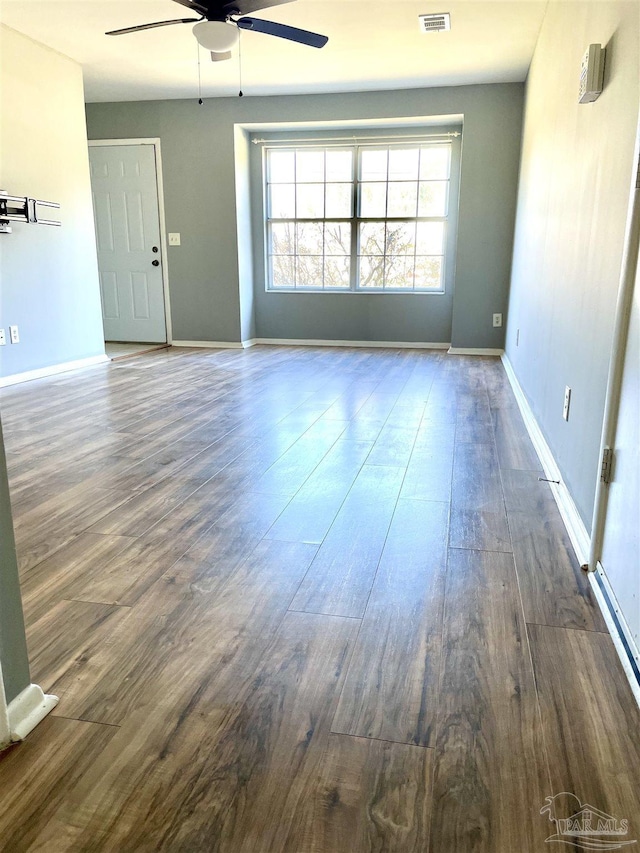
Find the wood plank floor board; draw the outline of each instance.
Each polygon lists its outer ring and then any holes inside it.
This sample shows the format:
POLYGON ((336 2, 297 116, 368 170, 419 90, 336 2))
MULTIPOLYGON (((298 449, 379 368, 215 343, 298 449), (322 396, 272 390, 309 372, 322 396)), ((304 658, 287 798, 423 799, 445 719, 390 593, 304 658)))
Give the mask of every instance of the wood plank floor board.
POLYGON ((499 465, 503 468, 525 470, 537 470, 541 464, 527 433, 521 414, 517 408, 509 407, 492 410, 492 415, 499 465))
POLYGON ((346 426, 346 421, 328 420, 319 425, 315 425, 309 430, 294 444, 261 476, 255 481, 254 491, 285 495, 291 497, 296 493, 340 437, 346 426))
POLYGON ((447 545, 448 504, 400 500, 393 518, 332 727, 334 732, 422 746, 432 746, 435 740, 435 722, 437 710, 447 545))
POLYGON ((432 449, 419 449, 416 445, 407 466, 407 472, 403 482, 401 496, 405 498, 427 501, 451 501, 451 482, 453 471, 453 441, 443 443, 435 443, 432 449))
POLYGON ((489 551, 512 552, 509 527, 506 514, 455 507, 451 510, 450 536, 449 543, 450 547, 455 548, 484 550, 489 551))
POLYGON ((166 479, 140 492, 136 492, 125 502, 87 529, 93 533, 126 536, 140 536, 147 532, 154 524, 170 512, 172 508, 183 501, 197 490, 206 481, 177 475, 166 479))
MULTIPOLYGON (((534 625, 528 625, 532 654, 541 706, 543 727, 549 757, 551 781, 549 798, 567 791, 583 804, 588 804, 617 818, 629 822, 628 832, 623 840, 640 839, 640 710, 625 686, 625 678, 610 636, 592 632, 534 625), (596 684, 587 673, 598 673, 596 684)), ((554 799, 551 811, 558 818, 569 818, 580 807, 572 796, 554 799)), ((551 822, 545 826, 550 836, 556 830, 551 822)))
POLYGON ((367 459, 367 465, 376 465, 406 468, 410 459, 417 433, 417 427, 396 426, 387 422, 380 432, 367 459))
POLYGON ((301 813, 295 816, 291 833, 284 848, 289 853, 348 853, 352 851, 375 851, 387 853, 425 853, 425 839, 428 834, 431 805, 431 786, 433 751, 403 744, 332 734, 328 739, 317 780, 306 793, 301 813))
POLYGON ((85 586, 88 578, 93 572, 100 573, 115 557, 133 543, 131 537, 109 536, 87 533, 81 533, 66 546, 23 574, 21 580, 22 603, 26 622, 32 625, 61 600, 74 598, 79 586, 85 586))
POLYGON ((594 631, 606 632, 607 628, 586 575, 580 567, 557 509, 554 505, 548 508, 544 517, 528 513, 511 512, 508 516, 516 568, 527 622, 594 631))
POLYGON ((404 468, 364 465, 357 477, 351 489, 291 605, 291 609, 331 615, 359 617, 363 615, 401 487, 404 474, 404 468))
POLYGON ((549 485, 538 478, 544 477, 543 469, 528 471, 517 469, 506 469, 502 468, 501 475, 507 513, 514 512, 528 513, 544 517, 547 512, 553 513, 555 509, 555 501, 549 485))
POLYGON ((65 851, 72 849, 58 834, 45 844, 39 843, 38 838, 43 827, 49 823, 68 798, 69 791, 81 782, 87 772, 106 750, 117 732, 117 728, 79 721, 49 717, 42 721, 25 741, 0 753, 0 789, 2 793, 2 808, 0 812, 0 849, 9 853, 27 853, 34 850, 65 851))
POLYGON ((220 852, 261 851, 271 853, 287 849, 287 840, 295 825, 295 815, 299 814, 310 786, 317 778, 329 732, 330 721, 349 652, 357 631, 357 620, 302 613, 289 613, 249 686, 245 700, 225 727, 195 786, 189 792, 175 821, 172 841, 176 849, 199 849, 213 842, 220 852))
POLYGON ((99 650, 109 645, 114 634, 118 632, 129 615, 129 608, 95 603, 63 600, 53 607, 35 623, 28 625, 27 640, 32 678, 47 692, 59 694, 68 672, 88 660, 99 650), (74 630, 68 629, 71 624, 74 630))
POLYGON ((544 850, 546 828, 540 819, 538 803, 544 803, 549 781, 535 686, 512 555, 451 549, 447 576, 440 689, 434 768, 433 802, 430 849, 450 853, 460 850, 493 853, 544 850))
POLYGON ((356 441, 339 439, 329 451, 266 534, 267 538, 320 544, 323 541, 372 447, 372 442, 356 441))
POLYGON ((452 507, 456 508, 498 513, 504 513, 504 499, 494 443, 456 442, 453 469, 452 507))

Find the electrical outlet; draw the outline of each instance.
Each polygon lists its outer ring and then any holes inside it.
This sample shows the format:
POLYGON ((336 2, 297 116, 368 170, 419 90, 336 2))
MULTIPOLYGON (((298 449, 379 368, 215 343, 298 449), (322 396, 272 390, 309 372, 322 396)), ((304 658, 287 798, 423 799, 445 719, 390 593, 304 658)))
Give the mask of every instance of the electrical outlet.
POLYGON ((16 325, 12 325, 9 327, 10 335, 10 339, 12 344, 17 344, 20 342, 18 326, 16 325))
POLYGON ((563 417, 565 421, 569 421, 569 415, 571 396, 571 388, 566 385, 565 389, 563 411, 563 417))
POLYGON ((498 327, 502 327, 502 313, 494 313, 493 316, 493 327, 498 328, 498 327))
POLYGON ((0 329, 0 346, 3 346, 7 344, 5 331, 4 329, 0 329))
POLYGON ((181 237, 180 233, 171 233, 171 231, 168 235, 169 246, 181 246, 181 237))

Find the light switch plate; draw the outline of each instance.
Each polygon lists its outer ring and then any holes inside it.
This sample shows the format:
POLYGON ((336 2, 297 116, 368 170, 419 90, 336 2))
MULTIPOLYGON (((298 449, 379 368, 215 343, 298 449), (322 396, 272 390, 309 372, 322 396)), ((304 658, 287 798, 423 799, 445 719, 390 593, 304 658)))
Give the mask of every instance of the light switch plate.
POLYGON ((6 345, 6 338, 5 329, 0 329, 0 346, 6 345))
POLYGON ((20 340, 19 335, 19 330, 17 324, 9 326, 10 335, 10 339, 12 344, 18 344, 20 340))
POLYGON ((169 246, 181 246, 181 237, 180 233, 175 232, 171 232, 168 234, 169 246))

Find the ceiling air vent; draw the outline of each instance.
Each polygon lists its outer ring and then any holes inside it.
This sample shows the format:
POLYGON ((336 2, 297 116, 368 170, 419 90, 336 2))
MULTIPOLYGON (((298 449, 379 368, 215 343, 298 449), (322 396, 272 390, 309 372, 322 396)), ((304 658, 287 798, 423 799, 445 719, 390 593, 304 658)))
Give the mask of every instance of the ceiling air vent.
POLYGON ((430 14, 419 15, 419 24, 421 32, 428 32, 447 31, 451 29, 450 20, 450 13, 436 13, 430 14))

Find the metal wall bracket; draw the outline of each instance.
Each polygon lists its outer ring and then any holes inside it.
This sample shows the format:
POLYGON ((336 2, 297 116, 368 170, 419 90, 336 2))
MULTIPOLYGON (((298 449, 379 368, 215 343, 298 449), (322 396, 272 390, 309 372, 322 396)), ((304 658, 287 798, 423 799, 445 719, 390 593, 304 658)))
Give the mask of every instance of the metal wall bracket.
POLYGON ((55 226, 62 226, 60 221, 40 217, 38 208, 50 208, 59 209, 61 204, 27 197, 13 196, 0 189, 0 233, 11 233, 12 229, 9 223, 13 221, 55 226))

